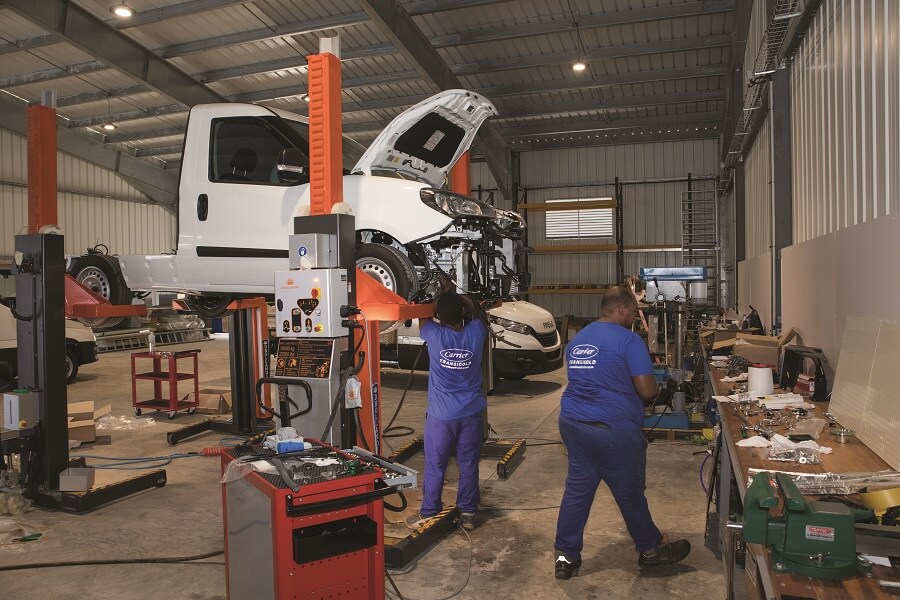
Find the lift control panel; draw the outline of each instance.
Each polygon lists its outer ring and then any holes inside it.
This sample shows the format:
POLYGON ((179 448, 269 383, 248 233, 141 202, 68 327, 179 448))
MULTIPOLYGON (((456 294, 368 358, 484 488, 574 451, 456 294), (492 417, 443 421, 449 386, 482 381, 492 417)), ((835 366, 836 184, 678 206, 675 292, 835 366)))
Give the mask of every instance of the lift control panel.
POLYGON ((347 335, 348 329, 341 325, 340 307, 348 303, 348 278, 346 269, 312 269, 275 272, 276 312, 276 336, 283 337, 333 338, 347 335))

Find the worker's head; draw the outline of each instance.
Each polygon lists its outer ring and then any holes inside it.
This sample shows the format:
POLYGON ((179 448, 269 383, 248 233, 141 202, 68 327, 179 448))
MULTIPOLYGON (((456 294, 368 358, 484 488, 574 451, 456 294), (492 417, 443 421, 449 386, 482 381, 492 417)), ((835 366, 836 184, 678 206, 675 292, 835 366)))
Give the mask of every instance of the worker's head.
POLYGON ((604 320, 611 321, 626 327, 630 327, 637 315, 638 305, 630 289, 624 286, 618 285, 611 288, 603 294, 601 301, 601 316, 604 320))
POLYGON ((441 294, 438 298, 436 306, 435 315, 443 325, 452 326, 462 325, 463 309, 463 305, 462 298, 455 292, 449 291, 441 294))

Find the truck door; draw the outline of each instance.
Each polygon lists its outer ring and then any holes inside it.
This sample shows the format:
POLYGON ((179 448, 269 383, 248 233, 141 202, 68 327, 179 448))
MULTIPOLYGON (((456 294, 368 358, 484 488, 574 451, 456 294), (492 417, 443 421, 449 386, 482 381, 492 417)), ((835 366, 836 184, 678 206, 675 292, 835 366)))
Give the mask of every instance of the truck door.
MULTIPOLYGON (((290 185, 279 182, 276 163, 282 149, 297 146, 296 141, 290 142, 278 128, 277 116, 221 116, 210 120, 209 137, 208 171, 205 177, 198 177, 198 188, 192 195, 196 197, 197 223, 196 251, 205 277, 211 286, 222 285, 222 291, 228 291, 229 286, 245 291, 259 287, 260 292, 272 293, 274 271, 288 269, 288 236, 293 230, 293 219, 298 200, 308 192, 308 185, 290 185)), ((299 148, 306 157, 307 147, 299 148)))

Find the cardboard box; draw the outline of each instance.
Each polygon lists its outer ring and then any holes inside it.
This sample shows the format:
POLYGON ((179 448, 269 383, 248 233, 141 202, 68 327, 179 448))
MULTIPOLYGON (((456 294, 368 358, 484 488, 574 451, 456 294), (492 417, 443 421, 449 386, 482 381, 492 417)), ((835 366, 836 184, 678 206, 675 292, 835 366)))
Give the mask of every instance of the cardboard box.
POLYGON ((700 335, 706 348, 713 351, 731 347, 734 343, 736 336, 740 333, 738 329, 701 328, 700 335))
POLYGON ((97 409, 93 400, 72 403, 69 403, 67 408, 68 416, 68 439, 84 442, 94 442, 96 439, 96 419, 111 412, 111 405, 106 405, 97 409))
POLYGON ((760 364, 778 367, 780 358, 781 348, 792 340, 797 334, 796 329, 792 328, 780 337, 739 333, 735 339, 732 353, 736 356, 740 356, 746 359, 752 364, 760 364))
MULTIPOLYGON (((220 389, 211 388, 199 390, 199 395, 197 399, 197 405, 196 412, 203 414, 222 414, 230 412, 231 402, 231 391, 227 389, 220 389)), ((193 393, 189 393, 182 398, 182 401, 191 401, 193 398, 193 393)))
POLYGON ((81 492, 88 491, 92 488, 95 478, 95 469, 91 467, 86 467, 82 468, 69 468, 60 472, 59 481, 59 491, 64 492, 81 492))

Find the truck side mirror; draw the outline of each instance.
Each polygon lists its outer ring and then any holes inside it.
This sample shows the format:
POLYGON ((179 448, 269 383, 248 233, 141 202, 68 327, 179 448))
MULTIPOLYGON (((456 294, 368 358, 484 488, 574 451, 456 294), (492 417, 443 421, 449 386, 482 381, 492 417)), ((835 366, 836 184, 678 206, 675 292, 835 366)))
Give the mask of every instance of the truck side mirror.
POLYGON ((278 175, 279 181, 283 183, 300 184, 309 182, 309 172, 307 167, 304 163, 303 156, 299 150, 295 148, 286 148, 281 151, 276 167, 278 175))

